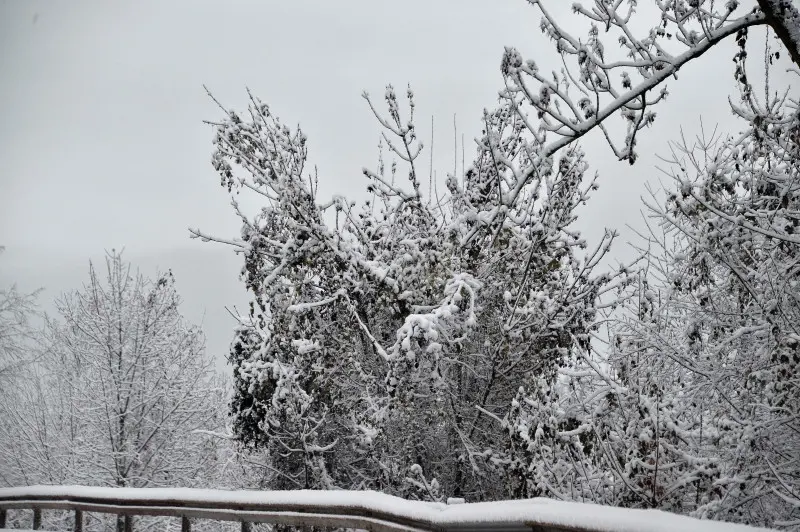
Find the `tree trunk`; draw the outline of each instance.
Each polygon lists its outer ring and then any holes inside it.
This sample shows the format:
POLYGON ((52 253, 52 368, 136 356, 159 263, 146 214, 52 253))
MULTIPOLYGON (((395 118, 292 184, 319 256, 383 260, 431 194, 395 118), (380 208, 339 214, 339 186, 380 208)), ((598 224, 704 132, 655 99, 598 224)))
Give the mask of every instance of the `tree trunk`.
POLYGON ((758 0, 759 7, 765 15, 769 24, 773 29, 788 51, 792 60, 796 66, 800 67, 800 11, 795 4, 795 0, 758 0))

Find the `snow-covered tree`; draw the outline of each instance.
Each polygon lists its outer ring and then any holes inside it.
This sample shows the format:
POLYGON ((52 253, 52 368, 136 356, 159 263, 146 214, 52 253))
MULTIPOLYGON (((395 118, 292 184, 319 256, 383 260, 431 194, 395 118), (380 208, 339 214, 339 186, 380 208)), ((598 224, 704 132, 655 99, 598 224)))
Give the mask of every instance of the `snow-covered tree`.
POLYGON ((706 376, 704 386, 717 397, 715 409, 723 414, 731 438, 721 446, 720 460, 728 468, 717 482, 728 495, 704 511, 772 524, 800 523, 800 454, 800 424, 800 387, 800 283, 800 240, 796 234, 800 223, 800 114, 795 103, 771 99, 760 106, 745 86, 745 105, 740 111, 752 126, 741 137, 706 139, 694 146, 678 145, 674 176, 677 188, 658 215, 683 236, 687 250, 675 260, 681 274, 671 279, 672 289, 693 313, 683 324, 688 342, 682 343, 693 350, 692 377, 706 376))
POLYGON ((243 224, 240 239, 219 239, 193 229, 193 236, 233 245, 245 258, 242 276, 254 298, 230 351, 236 389, 232 406, 236 437, 246 445, 264 450, 280 487, 373 488, 415 498, 438 499, 451 495, 480 499, 537 495, 670 510, 770 525, 793 524, 796 503, 793 340, 791 303, 784 323, 769 321, 770 341, 752 334, 750 321, 762 319, 749 306, 780 312, 796 274, 793 197, 797 110, 788 94, 757 104, 745 67, 748 27, 771 26, 798 65, 798 12, 791 2, 658 1, 640 8, 635 1, 597 2, 590 9, 574 5, 574 20, 587 22, 588 40, 566 32, 539 0, 528 0, 543 12, 542 30, 554 41, 565 68, 549 75, 508 47, 501 66, 505 84, 497 109, 485 113, 476 156, 463 176, 448 175, 445 193, 425 197, 417 161, 422 150, 413 121, 413 96, 409 90, 409 120, 405 120, 393 88, 386 89, 387 117, 367 102, 383 128, 382 144, 396 160, 365 173, 372 198, 360 206, 339 196, 322 203, 317 196, 317 176, 305 170, 307 147, 303 133, 287 128, 254 96, 246 117, 228 110, 216 125, 214 164, 243 224), (638 277, 627 267, 598 274, 613 235, 589 248, 571 224, 596 181, 585 179, 587 164, 575 142, 594 129, 601 130, 619 160, 636 161, 636 136, 656 118, 651 109, 667 96, 665 81, 730 35, 738 41, 733 77, 742 89, 742 105, 734 107, 751 129, 726 143, 707 174, 728 184, 681 185, 666 209, 654 208, 669 235, 661 253, 645 250, 650 267, 638 277), (718 278, 720 307, 712 310, 690 290, 671 285, 673 277, 697 285, 718 278), (240 209, 235 193, 256 193, 267 206, 251 218, 240 209), (743 291, 740 276, 758 266, 759 283, 774 282, 768 291, 754 285, 743 291), (750 362, 755 376, 734 376, 745 367, 720 356, 726 348, 750 362), (728 324, 713 335, 718 344, 710 351, 700 343, 714 319, 728 324), (774 434, 779 436, 762 460, 745 461, 774 434), (606 326, 612 340, 597 352, 598 332, 606 326), (749 186, 772 199, 754 202, 749 186), (743 184, 760 172, 762 185, 743 184), (716 252, 719 238, 732 256, 716 252))
POLYGON ((266 450, 271 465, 281 473, 274 480, 275 487, 372 488, 413 498, 438 499, 451 495, 482 499, 501 497, 514 489, 505 479, 512 459, 508 454, 507 429, 501 422, 520 386, 541 378, 552 382, 559 367, 588 350, 601 296, 625 285, 625 275, 592 273, 609 249, 612 234, 590 249, 573 226, 576 210, 596 184, 583 179, 588 165, 579 149, 569 149, 559 159, 535 162, 519 116, 507 107, 486 115, 475 161, 462 177, 448 176, 447 194, 424 198, 418 159, 422 149, 413 121, 413 95, 409 89, 409 119, 404 119, 396 93, 389 86, 385 96, 389 116, 383 116, 365 97, 384 131, 382 143, 408 171, 401 184, 399 164, 379 162, 377 171, 364 170, 372 198, 359 207, 341 196, 324 203, 317 201, 316 176, 305 172, 307 149, 304 134, 283 126, 266 105, 253 97, 246 119, 226 109, 224 120, 216 124, 214 163, 242 221, 241 239, 222 240, 193 229, 194 236, 233 245, 245 258, 242 276, 254 299, 231 348, 236 393, 232 404, 236 435, 245 445, 266 450), (509 167, 538 164, 537 179, 523 189, 516 204, 506 207, 504 223, 486 224, 479 213, 498 206, 508 189, 509 167), (235 195, 243 190, 258 194, 267 205, 251 219, 240 209, 235 195))
MULTIPOLYGON (((0 289, 0 448, 9 449, 16 446, 13 419, 20 414, 19 405, 24 403, 35 390, 30 385, 30 378, 37 355, 40 351, 37 344, 38 332, 31 320, 39 315, 36 301, 37 293, 22 293, 16 286, 0 289)), ((13 472, 20 472, 10 451, 0 453, 0 484, 12 485, 23 481, 13 472)), ((0 245, 0 253, 4 249, 0 245)))
MULTIPOLYGON (((501 106, 516 113, 531 140, 528 149, 533 159, 544 162, 594 130, 600 130, 616 157, 634 164, 637 157, 635 149, 638 135, 656 119, 654 108, 668 96, 666 82, 686 64, 695 60, 728 37, 735 36, 738 42, 746 42, 748 29, 755 26, 767 26, 773 29, 787 48, 796 69, 800 67, 800 12, 791 0, 728 1, 702 0, 658 0, 645 7, 635 0, 619 1, 595 0, 588 8, 579 3, 573 4, 569 27, 563 24, 545 7, 555 5, 543 0, 527 0, 542 13, 541 29, 553 42, 563 65, 560 71, 542 72, 535 59, 525 59, 516 48, 506 47, 501 66, 505 87, 500 93, 501 106), (579 38, 580 28, 584 28, 588 35, 579 38)), ((506 217, 506 211, 518 202, 522 193, 536 177, 537 164, 508 167, 507 187, 493 208, 489 208, 479 217, 487 224, 506 217)), ((502 166, 506 163, 501 157, 497 162, 502 166)))
MULTIPOLYGON (((747 126, 741 134, 732 137, 715 133, 673 145, 668 175, 674 180, 665 202, 649 201, 649 271, 623 316, 617 320, 604 374, 614 385, 607 394, 581 394, 570 406, 580 405, 586 413, 584 432, 604 455, 605 471, 614 489, 582 495, 610 504, 655 507, 702 516, 769 526, 798 527, 800 444, 798 370, 799 361, 798 322, 800 241, 796 234, 800 221, 800 112, 791 94, 769 94, 760 102, 744 75, 740 77, 742 103, 733 108, 747 126)), ((739 56, 740 73, 745 74, 744 56, 739 56)))
POLYGON ((513 48, 507 48, 501 65, 507 88, 501 95, 528 117, 528 110, 535 112, 524 124, 540 141, 539 153, 548 157, 596 128, 601 130, 616 156, 632 163, 636 160, 636 136, 656 118, 653 108, 667 96, 666 82, 688 63, 695 60, 728 37, 735 36, 738 41, 746 40, 748 27, 767 26, 773 29, 787 49, 796 67, 800 67, 800 13, 792 0, 761 0, 717 2, 713 0, 657 0, 650 5, 640 5, 635 0, 615 1, 595 0, 589 8, 578 2, 572 5, 572 17, 567 27, 549 12, 546 6, 556 4, 543 0, 527 0, 542 13, 541 29, 554 43, 564 65, 560 72, 543 73, 533 60, 526 60, 513 48), (621 144, 614 140, 618 128, 610 123, 615 115, 626 130, 621 144), (585 28, 587 35, 583 38, 566 28, 585 28))
POLYGON ((225 420, 220 417, 225 397, 205 350, 203 332, 186 322, 179 310, 180 301, 171 272, 161 275, 154 283, 138 273, 134 274, 119 253, 111 252, 105 262, 104 279, 91 264, 88 283, 81 289, 67 292, 55 302, 61 319, 47 319, 43 352, 23 382, 17 403, 8 406, 3 418, 8 425, 4 467, 5 482, 13 484, 51 483, 130 487, 206 486, 216 484, 219 440, 204 432, 217 430, 225 420))
MULTIPOLYGON (((37 315, 36 299, 39 292, 29 293, 21 293, 15 284, 10 287, 0 289, 0 386, 6 380, 13 378, 13 374, 31 361, 31 344, 35 337, 35 328, 30 320, 37 315)), ((0 254, 4 248, 0 245, 0 254)))
POLYGON ((57 365, 59 381, 64 385, 60 397, 70 397, 78 433, 84 444, 74 446, 85 466, 74 469, 76 475, 86 475, 84 483, 137 487, 191 484, 205 468, 202 438, 191 436, 191 430, 204 428, 214 409, 209 407, 213 397, 211 361, 205 352, 203 335, 199 329, 186 323, 178 308, 180 302, 171 272, 163 275, 154 283, 137 274, 132 274, 120 254, 111 252, 106 261, 106 278, 104 283, 92 264, 88 283, 84 289, 65 294, 56 304, 62 320, 48 322, 48 360, 57 365), (95 476, 99 469, 105 472, 100 478, 95 476))

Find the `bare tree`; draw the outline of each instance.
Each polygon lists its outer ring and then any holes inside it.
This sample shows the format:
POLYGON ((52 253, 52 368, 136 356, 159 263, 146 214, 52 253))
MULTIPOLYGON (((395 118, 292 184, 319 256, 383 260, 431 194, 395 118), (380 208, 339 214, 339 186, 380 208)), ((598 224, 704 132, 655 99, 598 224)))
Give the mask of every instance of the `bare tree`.
POLYGON ((215 431, 222 423, 220 406, 224 404, 224 394, 213 372, 211 359, 205 352, 203 333, 181 316, 172 273, 163 274, 153 283, 140 274, 133 274, 119 253, 111 252, 105 260, 105 280, 91 264, 88 283, 81 289, 65 293, 56 303, 61 320, 47 319, 43 355, 30 373, 19 402, 8 407, 9 434, 16 442, 9 450, 6 462, 12 469, 8 481, 15 483, 67 483, 122 487, 201 486, 214 483, 219 441, 202 431, 215 431))
MULTIPOLYGON (((4 379, 9 379, 13 371, 19 369, 33 358, 31 346, 35 336, 35 329, 31 323, 31 318, 37 315, 36 298, 39 292, 27 293, 21 293, 15 285, 10 286, 12 287, 0 289, 0 385, 4 379)), ((0 246, 0 254, 4 248, 0 246)))

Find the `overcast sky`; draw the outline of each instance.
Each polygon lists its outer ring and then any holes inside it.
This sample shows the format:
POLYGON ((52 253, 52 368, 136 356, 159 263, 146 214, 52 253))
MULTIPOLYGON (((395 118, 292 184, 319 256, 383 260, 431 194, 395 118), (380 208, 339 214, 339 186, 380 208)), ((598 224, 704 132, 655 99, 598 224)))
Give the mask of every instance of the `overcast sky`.
MULTIPOLYGON (((554 52, 538 31, 539 14, 523 0, 462 0, 214 1, 61 2, 0 0, 0 244, 8 248, 0 258, 0 286, 15 283, 28 290, 44 286, 41 303, 47 311, 58 293, 81 286, 87 276, 88 260, 101 260, 105 249, 118 248, 148 276, 171 267, 184 302, 183 312, 196 323, 202 319, 210 350, 222 364, 234 324, 223 307, 243 304, 247 300, 238 278, 240 259, 223 246, 189 239, 188 226, 225 237, 238 235, 238 225, 210 162, 212 131, 202 120, 219 118, 220 113, 204 92, 203 83, 229 108, 245 108, 248 86, 286 122, 300 124, 309 137, 311 162, 319 167, 322 197, 335 193, 358 196, 365 187, 360 168, 375 165, 379 129, 360 95, 366 89, 381 99, 387 82, 401 89, 410 82, 417 96, 417 130, 428 145, 431 115, 435 117, 434 165, 440 176, 453 168, 453 115, 457 114, 458 132, 466 136, 468 162, 483 108, 494 106, 501 81, 499 66, 504 45, 513 45, 546 67, 554 52)), ((638 224, 645 183, 658 177, 656 153, 667 155, 665 140, 678 138, 680 127, 696 132, 700 121, 734 131, 742 127, 731 116, 726 97, 733 92, 731 42, 684 69, 678 81, 670 81, 670 99, 658 109, 656 124, 639 140, 640 161, 633 167, 618 162, 595 134, 583 142, 593 168, 600 172, 600 190, 581 214, 580 227, 595 240, 606 226, 627 235, 626 224, 638 224)), ((568 28, 570 1, 549 0, 568 28)), ((614 251, 620 258, 629 256, 622 238, 614 251)))

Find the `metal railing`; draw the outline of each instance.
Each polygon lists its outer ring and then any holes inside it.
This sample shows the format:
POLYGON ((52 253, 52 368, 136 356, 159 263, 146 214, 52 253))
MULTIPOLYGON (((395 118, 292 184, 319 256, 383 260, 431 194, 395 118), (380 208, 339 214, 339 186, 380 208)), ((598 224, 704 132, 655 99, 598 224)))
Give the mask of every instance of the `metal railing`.
POLYGON ((14 488, 0 488, 0 529, 5 528, 8 510, 33 509, 32 528, 37 531, 41 527, 43 510, 67 510, 75 512, 74 531, 83 532, 84 512, 110 513, 120 515, 126 532, 135 530, 134 516, 170 516, 180 519, 182 532, 191 532, 193 518, 241 522, 241 532, 249 532, 251 522, 300 527, 343 528, 392 532, 467 532, 480 531, 595 532, 663 532, 667 531, 750 532, 765 530, 734 524, 701 520, 654 510, 622 509, 584 503, 574 503, 540 499, 475 503, 445 504, 406 500, 375 492, 331 491, 240 491, 152 488, 108 488, 77 486, 31 486, 14 488))

